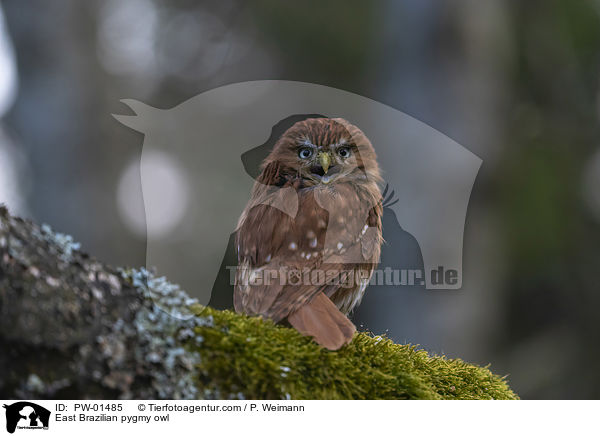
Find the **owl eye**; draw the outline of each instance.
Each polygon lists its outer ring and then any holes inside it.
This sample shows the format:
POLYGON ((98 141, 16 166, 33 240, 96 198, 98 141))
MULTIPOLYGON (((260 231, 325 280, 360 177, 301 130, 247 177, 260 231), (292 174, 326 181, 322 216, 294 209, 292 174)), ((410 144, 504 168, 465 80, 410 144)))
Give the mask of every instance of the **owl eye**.
POLYGON ((340 157, 346 159, 344 158, 348 158, 350 156, 351 152, 349 147, 340 147, 337 152, 340 157))
POLYGON ((299 149, 298 156, 302 159, 307 159, 311 157, 313 153, 313 150, 310 148, 306 147, 299 149))

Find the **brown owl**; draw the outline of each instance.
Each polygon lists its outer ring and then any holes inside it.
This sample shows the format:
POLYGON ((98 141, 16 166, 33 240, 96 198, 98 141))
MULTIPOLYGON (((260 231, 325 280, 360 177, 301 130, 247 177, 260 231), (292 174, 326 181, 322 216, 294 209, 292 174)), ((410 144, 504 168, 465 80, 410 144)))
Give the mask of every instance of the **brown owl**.
POLYGON ((302 334, 312 336, 316 342, 329 349, 335 350, 351 341, 356 329, 346 315, 360 303, 373 271, 379 260, 382 240, 381 223, 382 208, 379 184, 381 180, 373 146, 361 130, 343 119, 313 118, 296 123, 283 134, 261 166, 261 173, 254 185, 251 198, 239 220, 236 237, 238 265, 234 295, 235 311, 269 318, 277 322, 286 320, 302 334))

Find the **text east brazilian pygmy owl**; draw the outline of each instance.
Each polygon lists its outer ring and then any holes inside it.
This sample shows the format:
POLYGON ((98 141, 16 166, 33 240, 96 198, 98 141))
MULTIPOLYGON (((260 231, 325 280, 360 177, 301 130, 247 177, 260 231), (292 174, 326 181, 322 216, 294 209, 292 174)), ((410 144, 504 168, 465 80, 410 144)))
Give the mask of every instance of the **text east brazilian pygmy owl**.
POLYGON ((261 173, 253 188, 251 198, 239 220, 236 237, 238 263, 234 296, 234 307, 237 312, 266 317, 278 322, 286 320, 302 334, 312 336, 316 342, 329 349, 335 350, 351 341, 356 329, 346 315, 359 304, 375 267, 379 261, 382 240, 381 223, 382 208, 379 184, 381 180, 373 146, 361 130, 343 119, 313 118, 298 122, 283 134, 261 166, 261 173))

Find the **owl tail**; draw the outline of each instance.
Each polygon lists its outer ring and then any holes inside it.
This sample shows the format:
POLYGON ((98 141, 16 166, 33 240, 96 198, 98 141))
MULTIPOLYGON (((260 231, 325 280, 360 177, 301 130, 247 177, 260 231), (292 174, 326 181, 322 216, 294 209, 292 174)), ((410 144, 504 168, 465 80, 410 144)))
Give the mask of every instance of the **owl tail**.
POLYGON ((306 336, 312 336, 317 343, 330 350, 336 350, 340 348, 351 341, 356 330, 354 324, 343 314, 338 309, 332 301, 324 294, 321 292, 306 305, 288 316, 288 320, 291 325, 302 334, 306 336))

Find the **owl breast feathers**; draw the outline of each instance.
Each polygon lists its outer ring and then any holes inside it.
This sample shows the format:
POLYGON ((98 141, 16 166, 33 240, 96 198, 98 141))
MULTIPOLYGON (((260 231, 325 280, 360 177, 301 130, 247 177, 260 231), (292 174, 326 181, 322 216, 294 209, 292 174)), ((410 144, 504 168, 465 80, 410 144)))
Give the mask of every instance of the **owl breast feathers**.
POLYGON ((261 173, 253 188, 251 198, 239 220, 236 237, 238 263, 234 296, 234 307, 237 312, 266 317, 278 322, 286 320, 302 334, 313 337, 316 342, 334 351, 352 340, 356 328, 346 316, 360 303, 373 271, 379 260, 382 240, 381 221, 382 212, 379 170, 374 149, 363 132, 343 119, 314 118, 298 122, 283 134, 261 166, 261 173))

